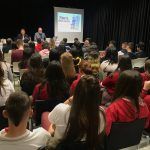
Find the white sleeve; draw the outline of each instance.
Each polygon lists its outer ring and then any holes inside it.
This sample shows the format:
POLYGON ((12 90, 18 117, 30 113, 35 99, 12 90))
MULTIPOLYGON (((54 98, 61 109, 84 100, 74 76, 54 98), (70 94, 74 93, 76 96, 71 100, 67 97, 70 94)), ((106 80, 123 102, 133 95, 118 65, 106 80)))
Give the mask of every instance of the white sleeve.
MULTIPOLYGON (((56 125, 62 123, 61 120, 62 122, 62 118, 63 120, 66 114, 69 114, 67 113, 70 107, 69 105, 61 103, 62 104, 58 104, 50 113, 49 112, 48 119, 50 122, 51 123, 56 125)), ((68 115, 67 116, 68 118, 68 115)))
POLYGON ((16 92, 15 91, 14 86, 13 85, 11 81, 10 80, 9 86, 10 84, 10 93, 16 92))

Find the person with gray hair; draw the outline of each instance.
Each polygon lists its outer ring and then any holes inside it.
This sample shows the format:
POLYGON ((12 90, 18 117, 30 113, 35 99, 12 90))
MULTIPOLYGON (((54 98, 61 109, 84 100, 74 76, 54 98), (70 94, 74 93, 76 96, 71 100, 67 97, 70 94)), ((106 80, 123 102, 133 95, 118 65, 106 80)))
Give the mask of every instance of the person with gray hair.
POLYGON ((38 29, 38 33, 37 31, 34 36, 34 41, 37 41, 37 39, 41 39, 41 41, 45 41, 46 40, 46 36, 44 32, 43 34, 43 30, 40 26, 38 29))

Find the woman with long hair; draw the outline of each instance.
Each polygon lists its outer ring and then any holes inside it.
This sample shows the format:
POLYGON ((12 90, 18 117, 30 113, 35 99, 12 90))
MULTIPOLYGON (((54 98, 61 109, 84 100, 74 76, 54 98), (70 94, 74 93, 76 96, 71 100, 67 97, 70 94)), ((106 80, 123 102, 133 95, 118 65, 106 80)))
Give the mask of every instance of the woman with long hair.
POLYGON ((103 93, 102 104, 104 105, 110 102, 111 102, 112 99, 114 95, 115 87, 116 84, 121 72, 125 71, 126 70, 131 70, 132 68, 132 63, 130 57, 128 55, 124 55, 120 57, 117 69, 116 70, 113 74, 111 74, 107 77, 101 82, 101 86, 105 88, 104 92, 103 93))
POLYGON ((73 56, 68 52, 66 52, 62 54, 60 59, 63 71, 65 75, 65 77, 67 81, 69 84, 70 85, 71 85, 73 81, 77 78, 75 69, 73 61, 73 56))
POLYGON ((36 53, 32 55, 29 61, 29 66, 27 71, 23 73, 20 83, 20 84, 22 91, 26 92, 29 96, 32 95, 35 85, 41 82, 42 82, 44 75, 44 71, 43 67, 42 60, 41 56, 37 53, 36 53))
POLYGON ((37 100, 52 100, 56 99, 61 101, 59 102, 63 102, 68 96, 69 91, 68 89, 68 85, 65 79, 64 72, 63 74, 62 68, 59 62, 57 61, 54 61, 50 62, 45 72, 45 76, 44 81, 39 84, 37 84, 32 95, 33 99, 33 102, 37 100))
POLYGON ((71 105, 65 104, 61 104, 57 105, 49 115, 49 120, 52 124, 50 130, 51 134, 52 132, 55 139, 62 140, 63 143, 68 144, 76 142, 80 142, 82 141, 86 143, 86 148, 92 150, 93 150, 97 149, 101 142, 102 138, 102 132, 104 131, 105 125, 105 119, 103 111, 99 106, 100 106, 101 102, 99 98, 100 89, 99 82, 97 79, 92 76, 88 75, 84 75, 80 80, 75 90, 75 92, 73 96, 72 103, 71 105))
POLYGON ((13 81, 13 73, 12 75, 11 65, 5 61, 3 55, 1 51, 0 52, 0 64, 4 72, 4 78, 7 79, 9 79, 12 83, 13 81))
POLYGON ((106 133, 109 134, 111 129, 111 126, 113 122, 130 122, 136 120, 134 119, 143 118, 147 118, 147 121, 145 127, 148 127, 149 123, 149 111, 147 106, 141 98, 140 99, 140 94, 142 90, 142 79, 139 72, 132 70, 126 70, 120 74, 116 87, 114 97, 113 102, 106 110, 106 121, 107 119, 106 128, 106 133))
POLYGON ((4 78, 4 71, 2 67, 2 65, 0 62, 0 106, 4 106, 6 101, 10 94, 14 92, 14 88, 12 83, 11 82, 8 78, 4 78))

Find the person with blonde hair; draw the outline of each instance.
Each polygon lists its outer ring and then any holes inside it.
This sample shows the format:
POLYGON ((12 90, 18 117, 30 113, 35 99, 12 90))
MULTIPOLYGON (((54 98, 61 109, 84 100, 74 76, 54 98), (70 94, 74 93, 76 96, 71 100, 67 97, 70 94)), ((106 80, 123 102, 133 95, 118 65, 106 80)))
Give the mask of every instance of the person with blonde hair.
POLYGON ((73 61, 73 57, 72 54, 68 53, 70 52, 66 52, 61 55, 61 60, 60 58, 61 62, 62 68, 65 75, 66 80, 68 81, 69 85, 71 85, 73 81, 77 78, 75 69, 73 61))

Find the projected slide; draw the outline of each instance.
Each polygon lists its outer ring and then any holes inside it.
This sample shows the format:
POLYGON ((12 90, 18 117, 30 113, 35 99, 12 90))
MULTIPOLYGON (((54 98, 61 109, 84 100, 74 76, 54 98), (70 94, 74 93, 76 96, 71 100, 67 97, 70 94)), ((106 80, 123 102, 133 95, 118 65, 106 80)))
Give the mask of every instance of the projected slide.
POLYGON ((66 13, 58 12, 57 11, 58 25, 58 32, 81 32, 81 21, 82 17, 81 19, 81 14, 66 13))

